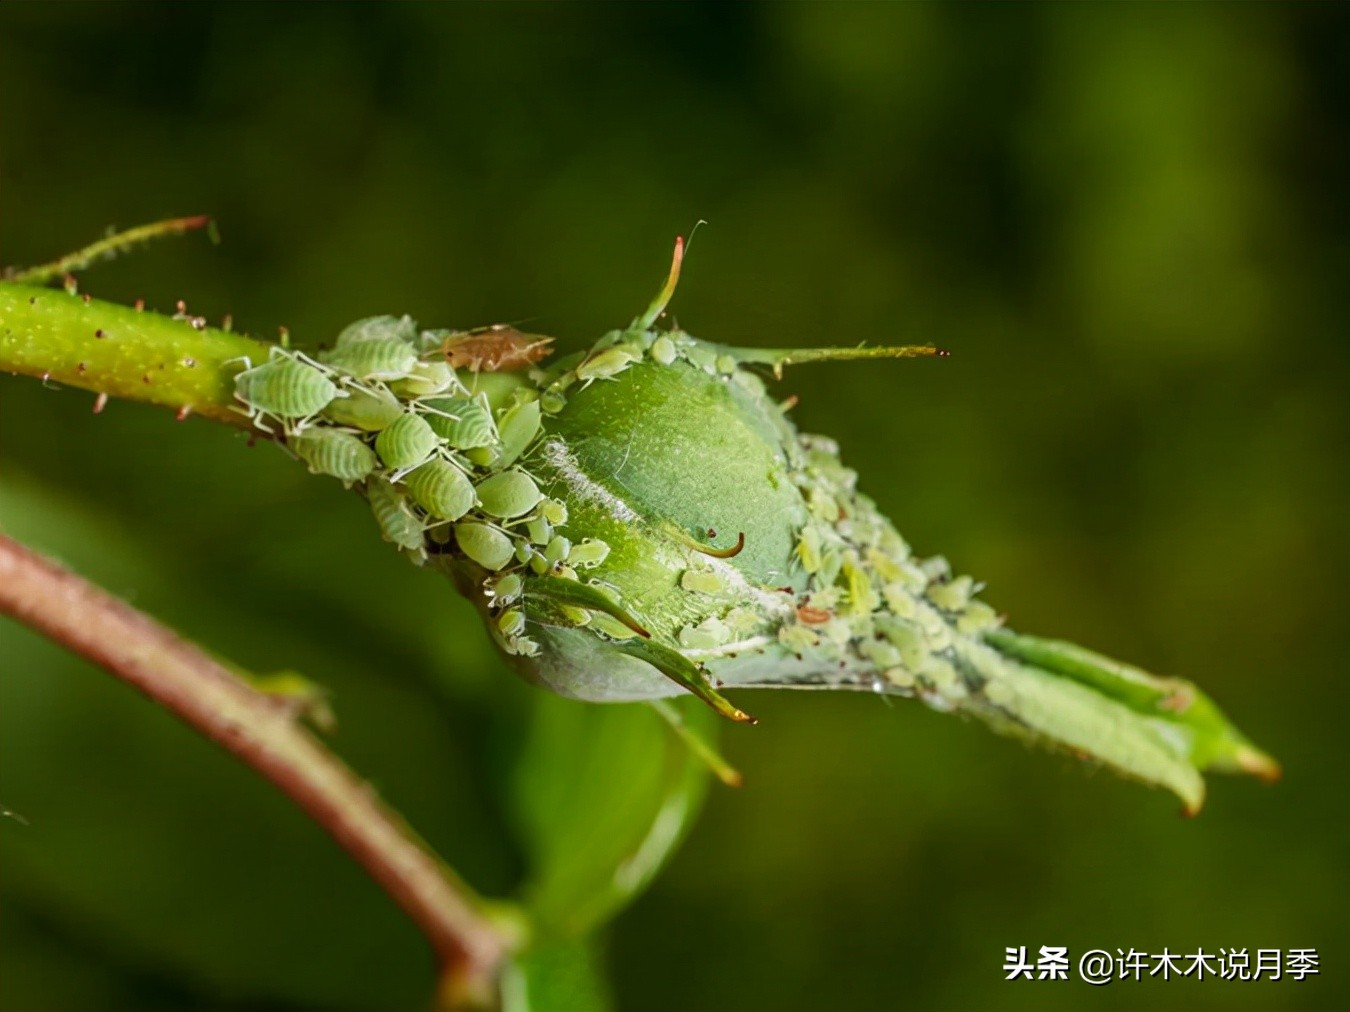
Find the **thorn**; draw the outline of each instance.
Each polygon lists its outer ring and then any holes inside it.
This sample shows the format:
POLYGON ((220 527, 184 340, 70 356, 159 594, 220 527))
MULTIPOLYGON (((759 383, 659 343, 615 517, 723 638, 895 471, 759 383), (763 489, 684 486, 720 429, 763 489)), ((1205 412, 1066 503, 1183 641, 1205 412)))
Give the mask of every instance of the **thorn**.
POLYGON ((145 307, 145 300, 142 298, 135 299, 134 308, 136 312, 143 312, 145 307))
POLYGON ((233 319, 232 314, 226 314, 222 320, 222 330, 228 333, 233 331, 233 319))
POLYGON ((97 415, 103 412, 108 400, 108 394, 105 392, 100 392, 97 396, 93 408, 93 413, 97 415))
POLYGON ((175 413, 175 421, 180 423, 184 421, 189 417, 193 410, 191 405, 181 405, 175 413))
POLYGON ((78 294, 78 284, 73 274, 67 273, 64 277, 62 282, 64 290, 71 296, 78 294))
POLYGON ((290 338, 289 329, 284 326, 278 326, 279 341, 282 348, 290 348, 290 338))
POLYGON ((779 403, 779 408, 783 413, 787 413, 797 406, 799 402, 799 395, 792 394, 779 403))

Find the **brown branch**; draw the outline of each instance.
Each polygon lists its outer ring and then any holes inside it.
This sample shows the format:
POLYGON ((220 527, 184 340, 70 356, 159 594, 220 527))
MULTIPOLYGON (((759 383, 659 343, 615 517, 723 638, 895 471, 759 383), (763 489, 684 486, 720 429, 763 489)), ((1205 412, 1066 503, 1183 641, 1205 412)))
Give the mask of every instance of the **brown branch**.
POLYGON ((485 915, 481 902, 435 855, 413 837, 400 818, 377 799, 371 789, 293 720, 293 715, 164 626, 55 563, 0 534, 0 611, 107 669, 243 760, 281 789, 351 855, 421 928, 436 952, 444 974, 441 998, 453 1007, 490 1005, 498 967, 512 944, 504 929, 485 915))

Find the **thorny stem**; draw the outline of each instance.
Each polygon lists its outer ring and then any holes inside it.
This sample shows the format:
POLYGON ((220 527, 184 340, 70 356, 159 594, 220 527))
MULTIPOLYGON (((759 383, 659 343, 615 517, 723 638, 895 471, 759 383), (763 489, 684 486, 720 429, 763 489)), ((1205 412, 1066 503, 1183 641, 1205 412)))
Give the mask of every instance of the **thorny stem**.
POLYGON ((0 535, 0 610, 122 679, 231 752, 275 784, 341 845, 410 916, 430 941, 443 971, 442 999, 450 1009, 490 1006, 497 970, 514 945, 505 928, 490 918, 481 899, 414 836, 395 813, 377 799, 370 787, 316 741, 275 701, 242 682, 216 661, 157 622, 76 575, 6 537, 0 535))
POLYGON ((242 369, 245 357, 255 366, 267 359, 271 345, 245 336, 205 326, 205 320, 182 313, 173 317, 50 289, 0 281, 0 370, 48 379, 97 393, 176 408, 183 417, 192 412, 229 424, 252 429, 249 419, 237 409, 233 394, 233 376, 242 369))

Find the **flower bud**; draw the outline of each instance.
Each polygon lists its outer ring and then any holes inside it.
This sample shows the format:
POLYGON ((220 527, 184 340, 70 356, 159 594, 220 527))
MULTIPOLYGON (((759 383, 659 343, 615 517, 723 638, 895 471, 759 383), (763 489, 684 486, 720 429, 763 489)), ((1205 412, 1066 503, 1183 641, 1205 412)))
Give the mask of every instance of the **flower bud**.
MULTIPOLYGON (((438 357, 468 371, 463 395, 421 397, 415 384, 390 387, 332 354, 320 366, 329 382, 352 398, 397 398, 403 416, 371 432, 358 424, 341 430, 373 446, 381 464, 362 484, 391 541, 448 573, 481 610, 491 635, 520 673, 560 694, 591 701, 653 700, 689 691, 734 721, 752 721, 722 690, 782 687, 857 690, 918 698, 935 709, 977 716, 998 730, 1098 759, 1124 773, 1174 790, 1193 811, 1203 800, 1203 769, 1238 770, 1273 777, 1279 768, 1237 732, 1209 700, 1187 681, 1159 678, 1072 646, 1007 632, 971 577, 955 576, 943 558, 920 559, 857 483, 831 439, 799 433, 756 370, 774 374, 796 361, 941 355, 932 347, 758 350, 713 344, 656 324, 678 278, 679 248, 669 282, 652 307, 629 327, 606 334, 588 352, 543 365, 548 341, 501 327, 445 339, 439 331, 415 337, 405 321, 385 317, 379 335, 401 334, 423 362, 438 357), (449 477, 460 494, 451 510, 436 507, 434 492, 449 477)), ((284 423, 292 438, 309 426, 340 426, 341 415, 284 423)))

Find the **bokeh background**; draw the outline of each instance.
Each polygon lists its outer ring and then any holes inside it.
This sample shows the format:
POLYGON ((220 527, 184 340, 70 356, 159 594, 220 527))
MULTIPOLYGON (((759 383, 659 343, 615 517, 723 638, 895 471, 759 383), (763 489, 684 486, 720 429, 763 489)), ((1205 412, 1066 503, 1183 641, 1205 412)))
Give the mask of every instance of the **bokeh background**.
MULTIPOLYGON (((97 296, 190 310, 315 344, 364 314, 407 311, 430 327, 521 321, 576 348, 644 307, 663 276, 672 237, 703 218, 673 309, 690 332, 722 342, 778 345, 933 340, 954 352, 947 361, 799 368, 783 382, 804 428, 828 432, 920 553, 943 552, 1025 631, 1062 636, 1202 684, 1286 769, 1281 785, 1215 780, 1206 812, 1183 821, 1172 799, 905 703, 795 695, 754 699, 762 724, 723 735, 746 787, 715 789, 668 869, 602 932, 593 954, 617 1008, 640 1009, 1323 1009, 1345 1005, 1350 814, 1346 801, 1347 328, 1350 9, 1343 5, 504 5, 232 6, 112 4, 0 6, 0 262, 34 263, 84 243, 106 227, 207 211, 220 221, 222 246, 194 236, 98 269, 84 283, 97 296), (1004 983, 1005 945, 1110 949, 1317 948, 1322 975, 1300 982, 1004 983)), ((260 672, 292 667, 331 687, 341 727, 335 743, 481 889, 507 892, 530 865, 519 806, 533 769, 565 769, 586 819, 642 807, 624 791, 625 736, 567 735, 579 704, 540 705, 493 654, 469 607, 379 542, 359 500, 235 434, 117 402, 94 418, 89 395, 0 376, 0 526, 68 562, 234 661, 260 672)), ((0 627, 0 804, 22 817, 0 819, 0 1003, 6 1009, 394 1009, 423 1007, 432 977, 419 936, 333 847, 250 774, 105 676, 8 623, 0 627)), ((604 849, 582 826, 564 851, 604 849)))

